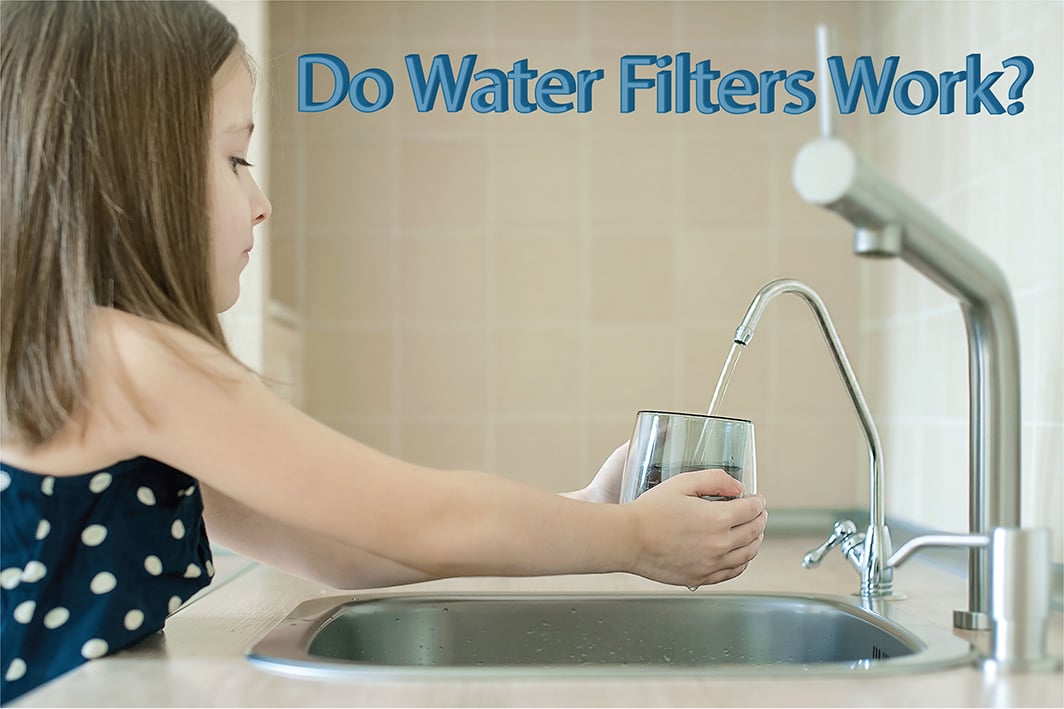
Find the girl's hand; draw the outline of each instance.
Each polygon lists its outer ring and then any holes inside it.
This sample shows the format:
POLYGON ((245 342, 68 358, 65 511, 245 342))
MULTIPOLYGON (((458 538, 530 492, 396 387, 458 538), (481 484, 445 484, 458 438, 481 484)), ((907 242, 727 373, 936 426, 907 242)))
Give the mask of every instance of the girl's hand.
POLYGON ((602 465, 592 481, 581 491, 567 495, 586 502, 616 504, 619 500, 623 469, 630 441, 624 443, 613 451, 602 465))
POLYGON ((767 519, 764 497, 757 495, 725 501, 700 500, 701 495, 739 495, 742 489, 741 485, 721 469, 684 473, 671 477, 621 508, 627 510, 636 532, 637 551, 633 572, 656 581, 692 587, 718 583, 739 576, 756 555, 762 542, 767 519))

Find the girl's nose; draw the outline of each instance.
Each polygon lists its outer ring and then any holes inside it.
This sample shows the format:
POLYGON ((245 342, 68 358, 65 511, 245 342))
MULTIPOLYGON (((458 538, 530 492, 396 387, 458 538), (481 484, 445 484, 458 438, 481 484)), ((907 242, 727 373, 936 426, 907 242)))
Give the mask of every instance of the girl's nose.
POLYGON ((272 212, 272 204, 259 187, 256 181, 254 186, 254 190, 251 201, 253 218, 252 225, 255 226, 262 223, 269 218, 272 212))

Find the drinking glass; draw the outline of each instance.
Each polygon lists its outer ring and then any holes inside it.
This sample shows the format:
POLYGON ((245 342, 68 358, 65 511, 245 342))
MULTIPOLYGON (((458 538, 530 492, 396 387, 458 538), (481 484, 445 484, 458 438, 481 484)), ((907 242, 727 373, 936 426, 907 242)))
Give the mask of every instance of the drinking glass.
MULTIPOLYGON (((753 423, 749 420, 705 415, 641 410, 637 415, 634 429, 624 466, 620 499, 621 503, 630 502, 644 492, 673 476, 684 472, 708 469, 722 469, 743 484, 743 496, 756 494, 756 467, 753 423)), ((734 499, 729 496, 705 495, 703 499, 716 500, 734 499)))

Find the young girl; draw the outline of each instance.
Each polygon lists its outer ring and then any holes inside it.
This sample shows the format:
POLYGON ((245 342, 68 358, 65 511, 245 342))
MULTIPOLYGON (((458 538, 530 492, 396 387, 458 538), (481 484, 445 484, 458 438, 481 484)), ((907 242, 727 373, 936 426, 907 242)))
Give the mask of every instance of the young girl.
POLYGON ((216 314, 232 305, 254 244, 253 227, 269 217, 271 207, 248 171, 253 81, 244 47, 222 13, 206 3, 4 2, 0 5, 0 105, 2 112, 2 344, 0 377, 3 381, 0 587, 2 591, 2 701, 8 701, 87 660, 120 650, 161 629, 167 616, 208 582, 213 574, 208 538, 263 562, 342 588, 371 587, 463 575, 531 575, 627 571, 666 583, 697 587, 740 575, 759 549, 767 517, 761 496, 711 503, 699 495, 737 495, 740 485, 720 470, 691 472, 666 481, 631 504, 616 504, 624 446, 613 453, 586 489, 560 497, 483 472, 436 470, 398 460, 329 429, 277 398, 229 353, 216 314))

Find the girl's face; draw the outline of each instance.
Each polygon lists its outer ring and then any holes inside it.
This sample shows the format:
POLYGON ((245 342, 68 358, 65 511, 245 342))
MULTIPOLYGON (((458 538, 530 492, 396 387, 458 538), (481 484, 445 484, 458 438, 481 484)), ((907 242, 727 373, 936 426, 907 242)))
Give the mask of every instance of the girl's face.
POLYGON ((225 311, 234 304, 239 294, 239 276, 249 259, 253 244, 252 227, 268 219, 272 206, 251 175, 247 161, 249 143, 252 130, 252 84, 249 72, 241 59, 235 54, 230 56, 214 78, 212 137, 209 169, 210 217, 213 263, 212 276, 217 312, 225 311))

